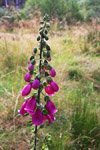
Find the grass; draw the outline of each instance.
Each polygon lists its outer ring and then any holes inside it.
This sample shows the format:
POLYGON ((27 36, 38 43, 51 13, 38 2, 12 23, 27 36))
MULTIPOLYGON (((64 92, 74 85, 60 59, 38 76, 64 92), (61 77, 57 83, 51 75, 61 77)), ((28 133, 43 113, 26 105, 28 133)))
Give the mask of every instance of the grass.
MULTIPOLYGON (((52 99, 55 103, 59 111, 56 115, 56 121, 50 125, 45 123, 43 128, 39 129, 39 135, 40 139, 38 142, 40 149, 45 150, 85 150, 100 149, 100 102, 99 104, 100 95, 99 91, 100 87, 100 74, 99 69, 100 64, 99 57, 90 53, 90 48, 93 46, 91 41, 88 51, 82 49, 87 44, 83 37, 88 35, 83 34, 82 30, 85 30, 84 27, 71 27, 70 29, 63 32, 58 32, 55 34, 51 32, 49 42, 52 48, 52 59, 51 63, 57 71, 57 75, 55 81, 59 84, 60 88, 59 93, 55 94, 55 95, 52 99)), ((0 83, 0 125, 1 123, 0 132, 0 148, 4 150, 18 150, 31 149, 31 145, 33 141, 33 134, 30 129, 30 128, 26 123, 29 118, 25 117, 24 119, 18 115, 18 110, 24 100, 21 96, 21 90, 25 84, 24 80, 24 76, 27 71, 27 62, 34 46, 37 44, 36 39, 36 33, 31 34, 25 33, 23 31, 18 32, 10 34, 11 33, 2 33, 2 37, 0 40, 0 78, 1 82, 0 83)))

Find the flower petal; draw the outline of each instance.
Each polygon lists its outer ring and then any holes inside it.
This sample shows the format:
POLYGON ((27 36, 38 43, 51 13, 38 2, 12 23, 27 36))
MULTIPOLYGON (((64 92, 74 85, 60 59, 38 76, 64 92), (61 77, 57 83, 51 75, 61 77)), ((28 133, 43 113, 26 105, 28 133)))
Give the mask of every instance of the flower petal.
POLYGON ((33 114, 36 107, 36 100, 34 96, 32 97, 28 100, 28 101, 25 109, 28 113, 32 115, 33 114))
POLYGON ((46 104, 46 108, 49 113, 50 115, 51 113, 51 115, 56 113, 58 111, 55 106, 53 102, 50 100, 48 100, 46 104))
POLYGON ((41 125, 43 121, 43 117, 42 113, 38 107, 37 109, 33 115, 32 116, 32 123, 36 125, 41 125))

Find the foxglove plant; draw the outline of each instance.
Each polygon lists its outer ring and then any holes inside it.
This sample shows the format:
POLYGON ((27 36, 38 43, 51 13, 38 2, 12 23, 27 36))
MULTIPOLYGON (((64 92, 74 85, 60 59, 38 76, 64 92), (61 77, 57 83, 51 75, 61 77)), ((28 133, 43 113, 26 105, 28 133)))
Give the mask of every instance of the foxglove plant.
POLYGON ((58 92, 59 88, 59 87, 56 82, 55 83, 52 79, 53 76, 53 80, 56 75, 56 71, 54 69, 49 63, 50 60, 51 62, 51 58, 50 51, 51 49, 47 42, 49 38, 48 37, 48 30, 50 27, 49 23, 49 19, 47 15, 46 14, 43 18, 43 21, 41 22, 41 26, 39 30, 39 36, 37 37, 37 41, 39 42, 38 46, 36 46, 33 50, 32 55, 28 61, 28 70, 29 70, 26 74, 24 78, 25 81, 28 82, 26 86, 22 89, 22 96, 28 96, 26 95, 30 94, 30 96, 26 98, 25 102, 23 103, 21 108, 19 111, 19 113, 23 116, 27 113, 32 116, 32 124, 36 125, 35 126, 35 135, 34 146, 34 150, 36 150, 36 146, 37 126, 40 126, 43 122, 48 121, 49 124, 54 121, 55 121, 56 117, 55 119, 54 115, 57 111, 55 104, 52 102, 50 97, 51 97, 56 93, 54 92, 58 92), (42 101, 40 101, 40 94, 43 94, 45 103, 45 104, 43 107, 42 101), (39 61, 38 71, 37 69, 38 68, 34 66, 37 64, 36 61, 39 61), (33 80, 33 76, 34 74, 34 78, 33 80), (46 92, 46 94, 43 93, 46 92), (38 57, 39 55, 39 59, 38 57))

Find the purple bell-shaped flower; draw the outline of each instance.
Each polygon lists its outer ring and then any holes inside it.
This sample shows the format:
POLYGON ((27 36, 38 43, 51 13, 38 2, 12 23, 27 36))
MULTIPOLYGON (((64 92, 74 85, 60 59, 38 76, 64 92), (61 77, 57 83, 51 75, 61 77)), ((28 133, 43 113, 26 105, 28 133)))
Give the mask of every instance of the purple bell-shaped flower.
POLYGON ((20 110, 17 111, 24 117, 24 114, 28 112, 25 110, 25 108, 27 104, 27 99, 22 105, 20 110))
POLYGON ((51 77, 55 77, 56 76, 56 72, 55 69, 52 68, 49 72, 51 77))
POLYGON ((32 115, 33 114, 36 107, 36 100, 34 96, 32 97, 28 100, 26 107, 25 108, 25 109, 28 113, 32 115))
POLYGON ((39 78, 38 80, 37 77, 33 82, 32 84, 32 88, 36 90, 39 88, 40 84, 39 78))
POLYGON ((50 115, 54 114, 58 111, 55 106, 53 102, 50 100, 48 100, 46 104, 46 108, 48 112, 50 115))
POLYGON ((31 83, 28 83, 22 90, 22 96, 27 96, 31 91, 31 83))
POLYGON ((24 78, 24 79, 26 82, 30 81, 31 77, 31 75, 28 71, 27 73, 24 78))
POLYGON ((41 125, 43 121, 43 116, 41 111, 38 107, 37 109, 32 116, 32 123, 36 125, 41 125))

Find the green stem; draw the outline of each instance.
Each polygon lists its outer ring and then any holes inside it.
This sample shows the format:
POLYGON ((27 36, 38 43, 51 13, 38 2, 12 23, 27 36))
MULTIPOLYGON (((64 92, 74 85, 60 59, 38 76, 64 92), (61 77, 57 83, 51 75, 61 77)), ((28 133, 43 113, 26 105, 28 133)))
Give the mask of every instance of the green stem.
MULTIPOLYGON (((39 73, 41 73, 41 69, 42 61, 42 46, 43 36, 43 31, 41 35, 40 46, 40 55, 39 68, 39 73)), ((35 125, 35 135, 34 146, 34 150, 36 150, 37 144, 37 139, 36 141, 37 135, 37 125, 35 125)), ((39 87, 38 94, 38 103, 40 103, 40 89, 39 87)), ((45 24, 43 30, 44 32, 44 29, 46 25, 45 24)))

